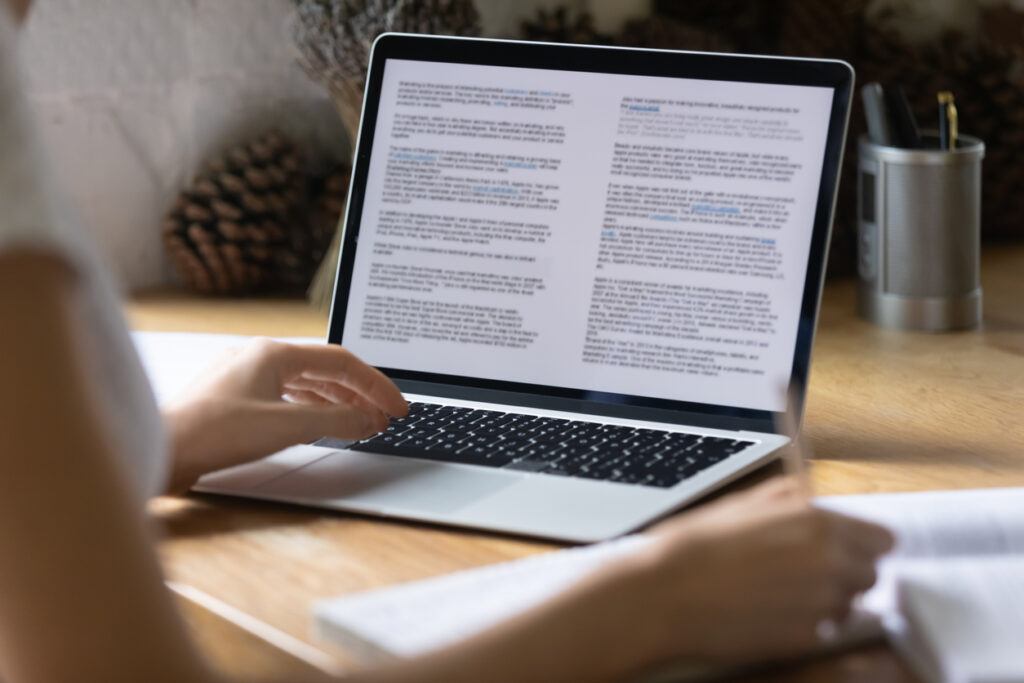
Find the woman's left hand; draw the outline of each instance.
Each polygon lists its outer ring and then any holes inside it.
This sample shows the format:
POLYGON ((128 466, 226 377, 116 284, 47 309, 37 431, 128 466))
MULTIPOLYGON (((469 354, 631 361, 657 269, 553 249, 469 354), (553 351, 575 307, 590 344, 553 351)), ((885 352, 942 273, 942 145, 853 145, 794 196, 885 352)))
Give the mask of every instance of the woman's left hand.
POLYGON ((186 491, 202 474, 259 459, 281 449, 327 436, 345 439, 361 439, 384 430, 392 417, 406 416, 408 407, 397 387, 383 374, 338 345, 294 345, 259 339, 213 370, 209 376, 180 401, 166 408, 164 412, 171 438, 174 461, 169 490, 186 491))

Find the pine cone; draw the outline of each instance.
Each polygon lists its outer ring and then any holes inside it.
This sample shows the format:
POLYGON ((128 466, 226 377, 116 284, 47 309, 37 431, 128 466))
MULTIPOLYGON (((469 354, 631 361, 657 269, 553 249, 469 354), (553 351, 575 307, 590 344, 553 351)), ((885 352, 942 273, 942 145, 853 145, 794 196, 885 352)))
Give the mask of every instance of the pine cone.
POLYGON ((309 278, 309 274, 297 275, 291 271, 308 269, 298 255, 305 247, 304 225, 305 180, 296 148, 281 133, 271 132, 243 145, 235 147, 210 163, 189 188, 181 194, 164 222, 163 240, 172 262, 188 288, 204 294, 241 294, 279 287, 300 277, 309 278))
POLYGON ((332 238, 338 229, 346 208, 352 168, 346 164, 338 164, 322 177, 314 181, 312 213, 310 221, 311 229, 317 248, 312 258, 317 266, 323 261, 332 238))
POLYGON ((610 44, 612 40, 611 36, 598 33, 594 25, 594 17, 589 12, 574 12, 563 4, 550 11, 539 9, 532 20, 521 22, 521 34, 524 39, 534 41, 561 43, 594 44, 610 44))
POLYGON ((309 182, 311 199, 301 221, 294 224, 305 228, 289 230, 286 244, 275 252, 275 270, 274 274, 275 290, 284 293, 305 293, 309 287, 317 270, 325 258, 346 206, 349 186, 350 166, 340 163, 323 176, 314 178, 309 182))

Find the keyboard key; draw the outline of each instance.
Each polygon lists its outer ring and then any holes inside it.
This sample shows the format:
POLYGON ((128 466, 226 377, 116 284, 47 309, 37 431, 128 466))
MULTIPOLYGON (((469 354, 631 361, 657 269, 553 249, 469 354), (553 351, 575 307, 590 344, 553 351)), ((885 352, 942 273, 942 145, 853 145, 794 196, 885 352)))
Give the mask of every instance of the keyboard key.
MULTIPOLYGON (((348 446, 353 450, 397 456, 509 469, 515 471, 567 476, 626 484, 668 488, 752 445, 749 441, 555 418, 550 418, 488 410, 414 402, 409 404, 409 417, 394 420, 383 433, 348 446)), ((337 448, 347 447, 347 442, 338 442, 337 448)))
POLYGON ((526 459, 522 459, 513 462, 503 469, 516 471, 537 472, 546 469, 550 463, 526 459))

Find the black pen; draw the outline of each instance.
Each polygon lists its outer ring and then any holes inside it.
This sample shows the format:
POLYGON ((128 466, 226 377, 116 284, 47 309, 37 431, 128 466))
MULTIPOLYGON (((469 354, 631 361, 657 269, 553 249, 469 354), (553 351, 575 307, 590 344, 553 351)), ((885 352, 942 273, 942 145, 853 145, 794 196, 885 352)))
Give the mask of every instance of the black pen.
POLYGON ((953 93, 949 91, 942 91, 937 94, 939 113, 939 136, 940 148, 944 150, 951 150, 956 149, 958 134, 958 114, 953 93))
POLYGON ((914 149, 922 147, 920 131, 904 90, 901 86, 896 85, 885 88, 885 96, 891 120, 894 138, 897 145, 901 147, 914 149))

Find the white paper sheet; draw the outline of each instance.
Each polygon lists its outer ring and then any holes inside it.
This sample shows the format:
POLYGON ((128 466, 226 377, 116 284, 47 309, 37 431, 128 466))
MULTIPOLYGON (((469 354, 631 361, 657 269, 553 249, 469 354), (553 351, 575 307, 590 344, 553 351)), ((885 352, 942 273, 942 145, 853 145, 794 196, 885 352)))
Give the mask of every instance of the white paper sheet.
MULTIPOLYGON (((159 403, 164 404, 178 396, 201 377, 202 373, 222 359, 241 348, 256 337, 234 335, 146 332, 134 332, 133 338, 159 403)), ((294 343, 323 343, 323 338, 291 337, 278 340, 294 343)))

